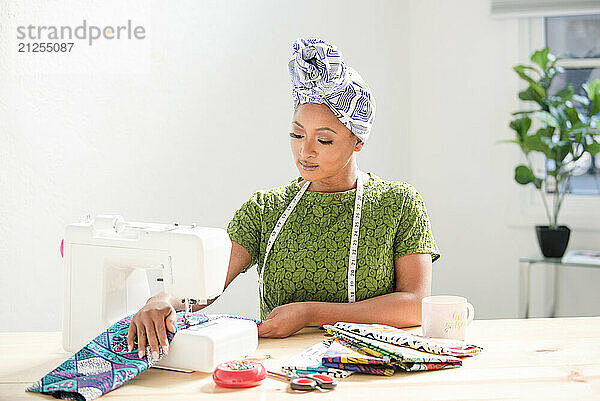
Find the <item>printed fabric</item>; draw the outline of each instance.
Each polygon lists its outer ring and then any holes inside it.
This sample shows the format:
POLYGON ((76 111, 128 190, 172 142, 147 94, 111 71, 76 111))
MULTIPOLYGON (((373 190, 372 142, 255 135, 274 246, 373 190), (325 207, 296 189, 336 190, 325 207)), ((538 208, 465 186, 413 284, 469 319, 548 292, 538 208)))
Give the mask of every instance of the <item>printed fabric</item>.
POLYGON ((326 374, 327 375, 338 378, 343 378, 352 374, 354 372, 348 370, 335 367, 326 367, 322 362, 323 357, 329 349, 333 339, 328 339, 313 345, 287 360, 282 365, 282 370, 289 375, 302 375, 314 373, 326 374))
MULTIPOLYGON (((369 337, 363 336, 355 332, 344 330, 334 326, 326 325, 325 328, 327 332, 365 354, 369 354, 378 358, 382 358, 398 369, 411 372, 418 371, 435 370, 458 367, 462 365, 462 360, 452 356, 431 354, 410 348, 400 346, 382 341, 369 337)), ((328 366, 334 365, 338 368, 344 368, 345 362, 336 363, 326 360, 324 364, 328 366)), ((331 358, 332 354, 327 356, 331 358)))
POLYGON ((390 376, 394 374, 395 370, 395 366, 391 364, 389 358, 374 356, 365 351, 362 347, 358 347, 351 343, 340 339, 335 339, 323 356, 322 363, 326 367, 342 369, 350 371, 369 374, 390 376))
POLYGON ((434 354, 454 356, 459 358, 477 355, 482 351, 482 347, 457 340, 439 339, 421 336, 413 334, 401 329, 390 326, 378 324, 362 324, 341 322, 337 322, 334 327, 341 330, 352 332, 364 337, 374 339, 396 345, 434 354))
POLYGON ((319 39, 310 39, 298 38, 292 46, 293 52, 288 65, 293 88, 292 90, 294 109, 301 103, 313 103, 326 104, 336 116, 353 134, 366 143, 371 131, 376 109, 375 100, 369 87, 356 70, 346 64, 341 51, 334 45, 319 39))
MULTIPOLYGON (((141 358, 138 355, 137 340, 134 349, 129 353, 127 342, 128 330, 133 314, 115 323, 55 369, 25 390, 51 395, 55 398, 67 400, 87 401, 95 399, 112 390, 119 387, 157 363, 164 355, 161 349, 158 359, 153 359, 149 345, 146 346, 145 356, 141 358)), ((191 314, 185 320, 183 312, 178 312, 176 326, 177 331, 201 324, 216 318, 227 317, 243 318, 238 316, 225 315, 211 316, 196 312, 191 314)), ((174 339, 175 334, 167 330, 167 336, 169 343, 174 339)), ((248 319, 256 322, 261 323, 254 319, 248 319)))

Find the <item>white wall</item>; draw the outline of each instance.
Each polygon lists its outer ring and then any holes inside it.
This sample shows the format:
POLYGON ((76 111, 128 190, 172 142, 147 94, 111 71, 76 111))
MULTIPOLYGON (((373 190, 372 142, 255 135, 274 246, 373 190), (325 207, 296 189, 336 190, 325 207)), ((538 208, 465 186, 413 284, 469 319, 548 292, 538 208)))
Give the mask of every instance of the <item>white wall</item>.
MULTIPOLYGON (((518 81, 511 67, 519 63, 519 36, 518 21, 514 19, 489 19, 489 2, 477 0, 454 2, 430 0, 410 2, 409 12, 410 32, 410 179, 425 198, 442 256, 434 271, 433 292, 462 294, 472 301, 480 318, 516 317, 518 312, 518 259, 522 256, 541 256, 534 230, 534 224, 548 224, 540 204, 534 209, 528 207, 526 192, 513 180, 514 168, 519 162, 520 150, 513 144, 494 144, 497 140, 514 138, 514 134, 508 127, 511 113, 519 109, 517 102, 518 81)), ((561 301, 557 310, 558 316, 598 314, 600 302, 596 289, 600 284, 600 270, 570 269, 561 277, 559 288, 561 301)), ((577 210, 566 198, 558 224, 567 224, 573 229, 568 249, 597 249, 600 238, 600 221, 585 220, 590 210, 577 210)), ((537 268, 532 290, 538 295, 548 290, 543 269, 537 268)), ((543 315, 543 298, 532 305, 533 315, 543 315)))
MULTIPOLYGON (((494 140, 511 137, 506 123, 515 105, 517 82, 509 68, 517 62, 517 23, 513 20, 489 20, 487 1, 471 0, 459 3, 429 0, 416 1, 248 2, 239 1, 131 2, 33 2, 0 1, 0 270, 0 331, 60 330, 63 286, 62 269, 58 248, 65 226, 87 212, 121 214, 128 220, 192 223, 225 228, 235 209, 256 190, 282 185, 297 175, 290 153, 287 135, 292 112, 287 64, 292 42, 299 36, 319 36, 340 46, 348 63, 357 69, 373 89, 377 103, 377 114, 371 138, 359 158, 361 168, 388 179, 409 181, 424 195, 442 257, 434 266, 434 292, 464 294, 475 304, 480 318, 517 316, 517 257, 538 252, 532 227, 510 228, 511 204, 520 191, 512 179, 512 168, 519 155, 514 148, 493 144, 494 140), (31 24, 80 24, 83 18, 94 24, 119 24, 130 19, 146 28, 147 39, 139 42, 103 43, 80 47, 69 55, 24 55, 16 53, 15 26, 31 24), (25 317, 33 310, 44 311, 33 320, 25 317)), ((257 308, 254 270, 237 280, 211 310, 255 315, 257 308)), ((574 232, 570 246, 593 247, 598 240, 598 232, 574 232)), ((579 311, 579 304, 566 304, 563 313, 579 311)), ((587 278, 588 290, 597 286, 598 276, 587 278)))
MULTIPOLYGON (((301 2, 188 1, 175 4, 160 2, 75 2, 63 3, 36 1, 26 4, 1 2, 0 41, 0 196, 0 248, 2 276, 0 283, 0 330, 60 330, 63 285, 62 264, 57 250, 66 224, 77 221, 85 212, 122 214, 127 220, 192 223, 225 228, 235 210, 256 190, 282 185, 298 174, 290 154, 288 133, 292 114, 291 89, 287 69, 292 44, 298 36, 319 36, 340 46, 348 63, 356 68, 372 87, 379 105, 371 139, 359 158, 361 168, 391 179, 407 179, 407 150, 400 146, 408 130, 408 97, 397 95, 408 90, 406 55, 407 42, 406 5, 388 1, 368 5, 363 2, 301 2), (69 55, 24 55, 16 53, 16 25, 81 25, 83 18, 96 25, 121 24, 129 19, 147 28, 144 42, 96 43, 90 48, 82 45, 69 55), (24 318, 30 311, 44 309, 35 320, 24 318)), ((230 295, 211 306, 218 311, 253 314, 257 311, 255 272, 251 272, 234 284, 230 295)))

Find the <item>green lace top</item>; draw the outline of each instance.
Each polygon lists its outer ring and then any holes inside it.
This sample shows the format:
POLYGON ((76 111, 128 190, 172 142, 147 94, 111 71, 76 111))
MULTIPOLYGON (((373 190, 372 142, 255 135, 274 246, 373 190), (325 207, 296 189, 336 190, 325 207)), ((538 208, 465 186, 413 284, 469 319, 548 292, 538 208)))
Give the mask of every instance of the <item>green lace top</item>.
MULTIPOLYGON (((302 301, 348 302, 347 280, 351 232, 356 188, 346 191, 326 193, 306 191, 282 228, 270 252, 263 276, 265 302, 268 310, 287 303, 302 301)), ((395 259, 412 253, 430 253, 433 263, 441 256, 434 240, 429 219, 423 199, 413 186, 405 182, 387 181, 369 172, 369 179, 364 182, 364 193, 357 259, 356 282, 356 301, 362 300, 395 291, 395 259)), ((267 241, 278 219, 300 189, 301 176, 286 185, 266 190, 256 191, 235 213, 227 228, 230 239, 244 247, 251 256, 251 262, 244 271, 255 265, 262 269, 267 241)), ((261 306, 261 319, 267 318, 261 306)))

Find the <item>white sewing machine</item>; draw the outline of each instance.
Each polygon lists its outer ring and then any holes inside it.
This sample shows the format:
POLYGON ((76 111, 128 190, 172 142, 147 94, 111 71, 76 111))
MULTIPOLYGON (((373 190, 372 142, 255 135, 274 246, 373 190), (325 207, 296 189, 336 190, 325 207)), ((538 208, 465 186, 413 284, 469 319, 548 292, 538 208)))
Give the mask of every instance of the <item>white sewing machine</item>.
MULTIPOLYGON (((63 347, 69 351, 77 351, 112 324, 124 317, 138 311, 151 296, 163 290, 178 298, 192 300, 202 305, 223 292, 231 250, 231 241, 223 229, 171 224, 159 224, 132 222, 125 222, 121 216, 100 215, 93 219, 86 217, 81 222, 67 225, 64 241, 65 289, 63 332, 63 347)), ((221 362, 242 357, 256 349, 258 340, 256 324, 252 321, 223 318, 202 325, 179 331, 169 347, 169 353, 158 362, 160 367, 187 370, 211 371, 221 362)))

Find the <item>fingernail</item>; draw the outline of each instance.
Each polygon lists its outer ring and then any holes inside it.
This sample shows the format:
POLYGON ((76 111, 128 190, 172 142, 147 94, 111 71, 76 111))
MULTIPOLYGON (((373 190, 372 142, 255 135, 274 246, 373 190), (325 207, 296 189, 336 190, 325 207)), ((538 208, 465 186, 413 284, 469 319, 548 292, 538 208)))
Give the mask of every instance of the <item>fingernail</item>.
POLYGON ((157 351, 152 351, 152 355, 153 359, 157 360, 159 355, 157 351))
POLYGON ((163 352, 166 354, 168 354, 169 350, 169 349, 168 345, 166 345, 162 347, 163 352))
POLYGON ((141 359, 144 355, 142 350, 141 350, 138 351, 138 355, 141 359))
POLYGON ((128 350, 130 353, 133 349, 132 345, 128 345, 128 350))

